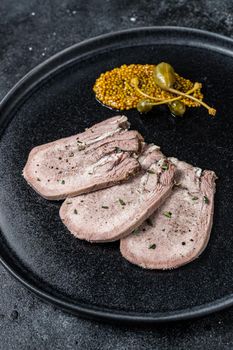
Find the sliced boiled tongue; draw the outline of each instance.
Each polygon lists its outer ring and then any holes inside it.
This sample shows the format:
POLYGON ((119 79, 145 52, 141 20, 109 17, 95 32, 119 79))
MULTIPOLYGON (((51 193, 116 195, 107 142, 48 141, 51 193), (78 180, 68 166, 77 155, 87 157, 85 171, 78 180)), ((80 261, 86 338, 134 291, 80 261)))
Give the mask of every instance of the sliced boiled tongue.
POLYGON ((129 124, 125 116, 116 116, 95 125, 80 134, 65 138, 33 148, 29 155, 28 160, 23 171, 23 176, 31 187, 42 196, 47 199, 54 200, 58 200, 84 193, 90 192, 102 188, 108 187, 125 180, 140 170, 140 165, 135 156, 141 152, 143 137, 136 131, 128 131, 129 124))
POLYGON ((175 179, 177 186, 175 186, 170 195, 162 205, 136 230, 130 235, 122 239, 120 243, 120 249, 122 256, 130 262, 141 267, 149 269, 173 269, 185 264, 197 258, 205 248, 208 242, 212 226, 214 207, 215 182, 216 176, 213 171, 206 170, 202 172, 200 168, 196 168, 191 165, 173 158, 169 158, 176 167, 175 179))
POLYGON ((173 182, 175 167, 169 160, 167 160, 158 147, 154 145, 144 146, 144 150, 138 160, 142 168, 139 174, 124 183, 105 189, 71 198, 67 198, 62 205, 60 209, 60 217, 71 233, 78 238, 92 242, 108 242, 117 240, 128 235, 148 218, 163 202, 170 194, 173 186, 173 182))

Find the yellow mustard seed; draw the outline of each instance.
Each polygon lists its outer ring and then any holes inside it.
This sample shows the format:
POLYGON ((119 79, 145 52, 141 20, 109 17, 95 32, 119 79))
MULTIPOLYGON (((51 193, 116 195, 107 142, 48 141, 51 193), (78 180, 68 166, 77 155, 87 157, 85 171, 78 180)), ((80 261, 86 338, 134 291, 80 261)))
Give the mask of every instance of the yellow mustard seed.
MULTIPOLYGON (((141 91, 153 97, 165 99, 176 97, 178 96, 162 89, 154 83, 153 74, 154 65, 144 64, 146 65, 138 64, 124 65, 117 67, 110 71, 101 74, 96 81, 93 88, 97 99, 102 103, 107 106, 114 109, 121 110, 135 108, 142 98, 141 94, 134 89, 130 84, 132 78, 137 77, 139 81, 139 87, 141 91)), ((176 81, 173 88, 185 93, 193 87, 194 83, 189 80, 182 77, 175 73, 176 81)), ((198 103, 187 98, 183 98, 181 101, 189 107, 199 107, 198 103)), ((193 94, 193 96, 202 101, 203 95, 200 89, 197 89, 193 94)))

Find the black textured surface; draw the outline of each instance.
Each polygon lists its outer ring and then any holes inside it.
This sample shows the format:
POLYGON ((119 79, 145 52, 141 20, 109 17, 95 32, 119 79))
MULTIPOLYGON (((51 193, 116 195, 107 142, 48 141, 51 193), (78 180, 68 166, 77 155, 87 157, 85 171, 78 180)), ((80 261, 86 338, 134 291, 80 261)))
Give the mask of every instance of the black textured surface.
MULTIPOLYGON (((1 313, 0 318, 1 332, 3 340, 0 346, 5 349, 8 348, 33 348, 75 348, 91 348, 96 349, 101 348, 106 349, 111 348, 128 349, 139 348, 137 349, 172 348, 182 349, 189 347, 203 349, 212 346, 212 348, 232 348, 231 326, 232 318, 232 310, 225 311, 204 319, 186 323, 169 326, 158 326, 154 328, 141 329, 137 328, 128 329, 103 325, 93 322, 76 319, 40 302, 23 289, 2 271, 2 281, 1 286, 2 290, 0 303, 1 313), (25 331, 22 337, 22 330, 25 331), (15 309, 18 313, 12 311, 15 309)), ((28 55, 34 51, 26 51, 26 46, 24 51, 21 44, 15 47, 15 43, 22 33, 26 32, 20 40, 25 41, 25 34, 28 41, 32 31, 32 18, 36 18, 36 4, 33 9, 27 4, 15 5, 13 1, 11 11, 6 12, 11 15, 14 7, 14 19, 10 18, 3 29, 5 29, 2 53, 5 47, 7 51, 1 63, 3 72, 1 82, 1 94, 4 94, 9 86, 5 82, 7 79, 11 84, 16 81, 19 76, 15 75, 14 69, 18 68, 20 64, 29 61, 28 55), (25 17, 27 25, 21 28, 19 16, 25 17), (15 52, 21 53, 18 58, 15 52), (35 16, 29 14, 34 11, 35 16), (11 72, 7 70, 8 64, 11 72)), ((218 19, 224 18, 222 32, 228 30, 230 34, 232 20, 229 14, 231 4, 226 7, 223 3, 219 9, 220 13, 216 13, 216 5, 213 1, 209 8, 207 4, 207 10, 211 11, 212 19, 215 15, 218 19)), ((130 23, 135 25, 139 22, 140 14, 145 15, 146 2, 140 12, 137 6, 134 3, 134 14, 131 7, 128 9, 129 17, 126 16, 127 8, 116 5, 112 2, 107 4, 117 8, 119 12, 124 10, 122 17, 118 15, 118 20, 124 17, 128 19, 130 23), (136 18, 136 24, 128 18, 136 18)), ((173 24, 174 16, 177 11, 170 12, 167 3, 171 6, 170 2, 161 2, 158 13, 155 15, 161 14, 160 23, 153 21, 158 17, 151 18, 150 24, 163 24, 163 11, 170 13, 171 18, 170 22, 165 24, 173 24)), ((77 14, 75 6, 65 2, 64 7, 68 6, 69 11, 64 10, 67 15, 67 23, 64 18, 63 24, 59 24, 59 28, 63 27, 64 32, 69 23, 77 14)), ((14 162, 10 164, 6 156, 6 165, 11 166, 11 170, 18 170, 23 154, 16 154, 14 162)), ((44 36, 43 16, 45 16, 45 10, 37 4, 42 14, 38 20, 37 26, 42 25, 39 35, 44 36)), ((20 190, 21 183, 12 183, 12 177, 7 180, 9 186, 13 186, 15 192, 20 190)), ((60 8, 53 8, 50 20, 55 20, 52 14, 57 13, 62 17, 62 7, 60 4, 60 8)), ((72 43, 72 40, 77 41, 81 37, 75 38, 71 34, 71 38, 67 39, 65 46, 72 43)), ((196 18, 190 14, 189 20, 192 19, 192 25, 197 27, 198 23, 196 18)), ((220 156, 228 159, 226 150, 219 149, 220 156)), ((20 67, 21 76, 28 70, 29 66, 24 66, 20 67)), ((51 44, 50 49, 55 47, 56 51, 62 47, 60 41, 56 46, 51 44)), ((186 2, 181 1, 176 5, 181 10, 186 2)), ((34 65, 40 61, 37 55, 33 53, 34 60, 34 65)), ((14 142, 20 142, 20 136, 23 134, 19 132, 14 142)), ((37 140, 38 135, 35 132, 32 136, 32 142, 37 140)), ((52 27, 48 25, 46 34, 47 33, 48 38, 52 27)), ((206 127, 208 119, 204 117, 202 122, 206 127)), ((6 154, 11 154, 12 149, 7 147, 6 154)), ((226 147, 225 139, 224 137, 221 147, 226 147)), ((24 206, 26 203, 20 202, 16 207, 24 206)), ((58 243, 50 238, 55 248, 58 243)), ((215 150, 210 147, 210 154, 214 154, 215 150)), ((225 267, 220 260, 219 266, 224 269, 225 267)), ((104 24, 111 19, 107 18, 102 24, 105 29, 104 24)), ((33 42, 37 42, 41 37, 34 38, 33 42)), ((219 287, 224 289, 224 285, 219 282, 219 287)), ((1 21, 6 21, 6 17, 2 16, 1 21)), ((98 14, 98 10, 96 6, 96 12, 95 21, 98 14)), ((184 19, 182 24, 190 24, 184 19)), ((111 21, 107 26, 112 26, 114 21, 111 21)), ((204 163, 212 159, 202 159, 204 163)), ((40 213, 40 203, 36 209, 40 213)), ((199 24, 205 21, 200 17, 199 24)), ((9 1, 6 6, 10 8, 11 4, 9 1)), ((212 30, 217 30, 217 27, 212 26, 212 30)), ((95 34, 100 33, 100 23, 99 31, 96 30, 95 34)), ((88 29, 87 22, 85 27, 84 31, 88 29)), ((60 130, 61 134, 67 130, 60 130)), ((187 151, 186 159, 190 155, 187 151)), ((40 50, 45 49, 41 45, 40 50)), ((221 60, 217 62, 221 66, 221 60)), ((227 90, 229 84, 225 84, 227 90)), ((169 147, 165 150, 169 153, 169 147)), ((205 138, 203 141, 208 145, 205 138)), ((189 5, 190 11, 193 7, 189 5)), ((197 157, 198 163, 201 159, 197 157)), ((73 115, 71 110, 70 118, 73 115)), ((181 150, 178 147, 179 155, 181 150)), ((24 245, 27 247, 27 240, 24 245)), ((139 24, 149 24, 144 22, 139 24)), ((77 33, 80 28, 76 28, 77 33)), ((90 36, 94 33, 90 31, 90 36)), ((49 44, 49 39, 45 42, 49 44)), ((39 52, 45 53, 47 50, 39 52)), ((232 254, 228 250, 227 254, 232 254)), ((77 19, 72 23, 76 23, 77 19)), ((48 122, 52 123, 52 119, 48 122)), ((185 153, 181 154, 185 157, 185 153)), ((28 123, 33 122, 29 120, 28 123)), ((222 112, 226 111, 221 109, 222 112)))

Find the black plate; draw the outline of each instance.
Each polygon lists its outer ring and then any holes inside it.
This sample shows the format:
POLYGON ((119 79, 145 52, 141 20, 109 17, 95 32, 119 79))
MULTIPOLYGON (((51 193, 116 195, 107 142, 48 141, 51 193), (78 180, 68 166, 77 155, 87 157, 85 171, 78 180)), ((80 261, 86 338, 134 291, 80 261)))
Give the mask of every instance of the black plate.
POLYGON ((1 103, 0 116, 2 134, 0 141, 0 225, 1 262, 10 272, 27 287, 41 297, 65 309, 82 316, 112 320, 142 322, 140 323, 181 319, 200 316, 233 304, 233 231, 233 189, 232 185, 233 173, 232 137, 233 127, 233 41, 218 35, 192 29, 163 27, 159 28, 143 28, 106 35, 73 46, 54 56, 33 70, 15 86, 1 103), (36 145, 80 132, 84 128, 117 113, 100 105, 95 99, 92 89, 93 83, 100 73, 125 63, 156 63, 164 60, 170 62, 180 74, 193 80, 203 82, 205 99, 218 110, 217 118, 211 118, 203 108, 190 110, 185 118, 173 119, 164 108, 157 108, 154 112, 142 117, 134 110, 126 113, 132 123, 145 137, 146 141, 160 144, 165 154, 175 156, 201 167, 215 170, 218 176, 214 223, 209 245, 200 258, 186 266, 172 271, 146 271, 130 264, 120 256, 117 242, 113 244, 92 245, 74 238, 65 228, 59 218, 58 211, 60 203, 46 201, 37 195, 26 183, 21 175, 29 151, 36 145))

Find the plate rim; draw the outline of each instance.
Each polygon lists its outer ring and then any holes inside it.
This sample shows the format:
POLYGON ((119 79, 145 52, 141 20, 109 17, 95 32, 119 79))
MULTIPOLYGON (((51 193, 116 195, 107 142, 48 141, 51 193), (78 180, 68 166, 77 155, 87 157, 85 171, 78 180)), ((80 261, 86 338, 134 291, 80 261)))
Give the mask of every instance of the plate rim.
MULTIPOLYGON (((0 262, 5 269, 17 280, 29 290, 45 301, 49 302, 68 312, 87 318, 95 319, 113 322, 121 322, 143 324, 157 323, 175 321, 201 317, 224 309, 233 305, 233 293, 229 295, 201 305, 183 309, 176 311, 155 312, 147 313, 119 311, 115 309, 102 307, 97 307, 87 303, 84 304, 68 302, 62 298, 56 297, 42 289, 25 277, 22 271, 18 272, 13 263, 9 263, 0 251, 0 262)), ((56 53, 38 65, 21 78, 9 91, 5 96, 0 103, 0 112, 3 128, 3 133, 7 125, 3 125, 10 122, 9 114, 13 114, 15 105, 19 106, 20 101, 24 95, 28 95, 28 93, 33 87, 33 79, 35 87, 49 75, 60 69, 58 63, 54 70, 50 67, 60 58, 75 50, 82 48, 96 42, 114 37, 131 34, 142 31, 153 31, 162 32, 164 31, 182 33, 206 37, 207 39, 218 40, 221 44, 225 43, 225 47, 221 47, 221 52, 233 56, 233 39, 220 34, 193 28, 174 26, 146 26, 115 31, 90 38, 70 46, 56 53), (8 120, 4 120, 4 116, 8 116, 8 120)), ((68 59, 65 65, 69 63, 68 59)), ((64 66, 63 62, 60 66, 64 66)), ((206 45, 208 47, 208 40, 206 45)))

